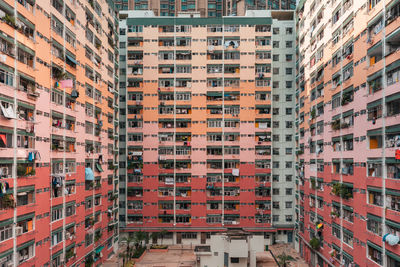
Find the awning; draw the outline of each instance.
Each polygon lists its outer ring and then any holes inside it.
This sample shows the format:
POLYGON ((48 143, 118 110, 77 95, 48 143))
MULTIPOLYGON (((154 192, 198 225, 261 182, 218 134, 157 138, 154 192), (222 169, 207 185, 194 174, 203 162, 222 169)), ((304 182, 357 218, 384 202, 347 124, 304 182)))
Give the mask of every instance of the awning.
POLYGON ((0 1, 0 5, 1 9, 3 9, 6 13, 10 14, 14 14, 14 10, 13 7, 12 7, 4 1, 0 1))
MULTIPOLYGON (((400 261, 400 257, 394 253, 388 250, 386 250, 386 255, 391 258, 397 261, 398 264, 400 261)), ((397 1, 392 1, 395 2, 397 1)))
POLYGON ((389 126, 386 128, 386 133, 390 133, 391 134, 400 132, 400 124, 397 125, 389 126))
POLYGON ((35 54, 35 52, 33 50, 26 46, 20 43, 17 44, 18 48, 19 48, 32 56, 36 55, 35 54))
POLYGON ((367 241, 368 246, 369 246, 377 250, 382 253, 383 250, 381 249, 383 248, 373 243, 368 240, 367 241))
POLYGON ((392 189, 386 189, 386 194, 389 195, 400 196, 400 191, 399 191, 392 189))
POLYGON ((95 165, 98 172, 103 172, 103 171, 102 167, 100 163, 96 163, 95 165))
POLYGON ((18 216, 17 218, 17 222, 25 221, 25 220, 34 218, 35 217, 35 213, 33 212, 34 213, 30 213, 18 216))
POLYGON ((63 253, 63 249, 60 249, 60 250, 52 255, 52 259, 54 260, 55 259, 63 253))
POLYGON ((35 240, 31 240, 29 241, 24 243, 17 247, 17 250, 18 252, 22 250, 23 249, 24 249, 30 246, 35 244, 35 240))
POLYGON ((0 222, 0 227, 4 227, 12 224, 13 222, 13 218, 9 218, 11 219, 4 220, 0 222))
POLYGON ((368 130, 367 132, 367 136, 377 135, 381 135, 382 133, 382 129, 377 129, 373 130, 368 130))
POLYGON ((367 109, 371 109, 377 107, 382 104, 382 99, 381 99, 374 101, 367 104, 367 109))
POLYGON ((396 93, 391 95, 390 95, 385 98, 385 102, 387 103, 392 101, 399 100, 400 98, 400 93, 396 93))
POLYGON ((104 248, 104 246, 100 246, 95 249, 95 253, 99 254, 104 248))
POLYGON ((373 80, 377 79, 382 76, 382 70, 381 70, 379 71, 378 71, 367 77, 367 82, 373 81, 373 80))
POLYGON ((389 72, 399 67, 400 65, 400 60, 398 60, 392 63, 386 67, 386 72, 389 72))
POLYGON ((91 168, 85 168, 85 180, 88 181, 94 181, 94 174, 91 168))
POLYGON ((77 61, 72 57, 67 54, 66 53, 66 58, 74 64, 77 65, 77 61))

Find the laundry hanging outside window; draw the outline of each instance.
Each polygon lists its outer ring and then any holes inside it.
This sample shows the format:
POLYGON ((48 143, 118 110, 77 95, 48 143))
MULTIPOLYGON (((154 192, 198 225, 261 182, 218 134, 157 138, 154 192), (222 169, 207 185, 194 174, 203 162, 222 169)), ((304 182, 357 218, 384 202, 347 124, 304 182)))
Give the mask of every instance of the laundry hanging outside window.
POLYGON ((7 109, 2 102, 1 104, 0 102, 0 106, 2 113, 3 116, 8 119, 16 119, 16 114, 14 112, 13 106, 10 104, 9 103, 7 109))

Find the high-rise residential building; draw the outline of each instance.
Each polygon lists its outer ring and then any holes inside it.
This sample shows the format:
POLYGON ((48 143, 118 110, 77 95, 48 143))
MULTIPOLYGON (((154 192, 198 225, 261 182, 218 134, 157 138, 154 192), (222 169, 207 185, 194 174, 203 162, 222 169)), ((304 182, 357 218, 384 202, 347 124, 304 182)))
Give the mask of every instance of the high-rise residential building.
POLYGON ((250 11, 244 16, 213 18, 162 17, 156 16, 150 11, 120 11, 120 19, 120 180, 120 216, 121 234, 141 230, 149 232, 166 230, 162 242, 171 244, 206 243, 211 234, 233 228, 239 228, 252 233, 264 235, 266 244, 277 242, 293 242, 295 187, 294 183, 295 167, 295 124, 295 24, 292 11, 250 11))
POLYGON ((231 15, 244 16, 247 9, 248 10, 295 10, 296 6, 296 0, 228 0, 224 1, 220 0, 172 0, 120 0, 115 1, 117 10, 152 10, 156 16, 177 16, 182 13, 195 13, 200 14, 201 17, 219 17, 231 15))
POLYGON ((296 180, 297 187, 296 196, 297 227, 296 242, 301 255, 314 266, 400 266, 400 247, 398 242, 400 233, 400 185, 400 119, 400 75, 400 2, 395 0, 371 0, 365 1, 345 0, 327 1, 301 1, 297 9, 297 42, 298 48, 296 86, 298 135, 296 135, 298 162, 296 180))
POLYGON ((114 119, 118 117, 118 102, 116 40, 117 22, 112 1, 62 1, 0 0, 0 187, 0 266, 82 266, 91 262, 101 263, 115 250, 118 239, 118 178, 116 165, 118 161, 118 134, 114 119))

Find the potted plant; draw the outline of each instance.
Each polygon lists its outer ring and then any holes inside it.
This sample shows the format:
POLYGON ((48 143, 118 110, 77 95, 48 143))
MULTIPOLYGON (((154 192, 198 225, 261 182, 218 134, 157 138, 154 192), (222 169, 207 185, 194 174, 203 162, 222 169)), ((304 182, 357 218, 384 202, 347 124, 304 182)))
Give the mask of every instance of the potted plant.
POLYGON ((13 208, 15 206, 15 202, 11 194, 4 194, 1 200, 2 206, 4 209, 13 208))
POLYGON ((69 259, 75 257, 75 253, 74 253, 73 249, 71 249, 67 251, 66 254, 65 259, 66 257, 66 261, 67 263, 69 259))
POLYGON ((335 120, 331 122, 331 126, 333 130, 339 130, 340 128, 341 122, 340 124, 340 119, 336 119, 338 120, 335 120))
POLYGON ((312 189, 316 189, 316 180, 312 178, 310 180, 312 188, 312 189))
POLYGON ((342 106, 347 104, 351 102, 351 93, 344 93, 342 96, 341 104, 342 106))
POLYGON ((310 245, 314 250, 318 250, 320 247, 320 240, 315 237, 313 237, 310 241, 309 243, 310 245))
POLYGON ((310 113, 311 118, 314 119, 316 115, 316 110, 317 109, 313 108, 310 113))
POLYGON ((337 196, 339 196, 341 192, 341 184, 339 183, 335 183, 334 185, 333 183, 332 192, 333 194, 337 196))
POLYGON ((95 242, 99 241, 102 236, 102 235, 101 231, 97 231, 95 235, 94 240, 95 242))
POLYGON ((11 15, 7 14, 5 14, 5 15, 2 19, 9 25, 15 28, 16 28, 16 24, 15 17, 11 15))
POLYGON ((91 267, 93 265, 94 261, 92 255, 88 255, 90 256, 86 257, 85 262, 85 267, 91 267))
POLYGON ((337 217, 339 217, 339 214, 334 210, 332 210, 331 213, 330 212, 332 218, 337 217))
POLYGON ((53 77, 58 81, 65 79, 67 76, 66 72, 61 71, 63 70, 55 69, 53 73, 53 77))
POLYGON ((23 165, 19 164, 17 167, 17 175, 18 177, 25 176, 27 173, 26 167, 23 165))

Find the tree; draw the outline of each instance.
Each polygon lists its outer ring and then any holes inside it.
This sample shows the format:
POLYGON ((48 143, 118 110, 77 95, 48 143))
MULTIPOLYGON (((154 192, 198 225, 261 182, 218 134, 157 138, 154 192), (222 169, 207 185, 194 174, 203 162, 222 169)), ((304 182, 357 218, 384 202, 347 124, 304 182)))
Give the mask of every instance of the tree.
POLYGON ((295 259, 291 256, 284 253, 286 252, 283 252, 283 254, 277 256, 279 263, 280 266, 286 267, 288 262, 293 260, 295 259))
POLYGON ((156 242, 154 243, 157 244, 159 236, 160 236, 160 232, 152 232, 151 235, 152 240, 156 242))
POLYGON ((118 254, 119 258, 122 258, 123 260, 123 267, 125 267, 126 257, 127 259, 127 254, 125 253, 119 253, 119 256, 118 254))
POLYGON ((146 235, 145 232, 141 231, 137 231, 139 232, 135 232, 134 241, 135 239, 135 245, 137 249, 140 246, 142 246, 142 242, 146 239, 146 235))
POLYGON ((168 231, 166 230, 162 230, 159 234, 161 238, 161 246, 163 243, 163 239, 168 233, 168 231))
POLYGON ((126 242, 127 244, 126 250, 125 253, 120 253, 125 255, 124 261, 125 263, 125 260, 129 260, 132 256, 133 252, 132 250, 133 250, 130 245, 134 240, 134 238, 132 236, 128 235, 128 237, 125 237, 121 239, 122 242, 126 242))

